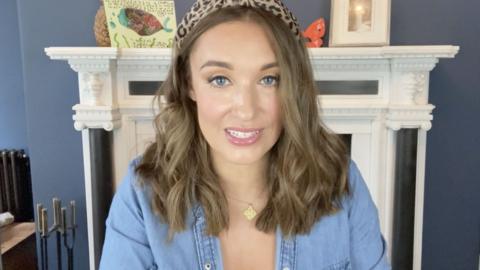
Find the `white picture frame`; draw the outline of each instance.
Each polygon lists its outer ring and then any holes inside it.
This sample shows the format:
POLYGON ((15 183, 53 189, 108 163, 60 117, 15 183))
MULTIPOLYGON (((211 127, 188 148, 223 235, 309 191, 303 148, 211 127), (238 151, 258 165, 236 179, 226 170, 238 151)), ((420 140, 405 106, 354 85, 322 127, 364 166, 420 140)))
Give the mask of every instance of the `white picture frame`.
POLYGON ((331 47, 368 46, 386 46, 390 44, 390 34, 391 0, 332 0, 331 5, 331 19, 329 45, 331 47))

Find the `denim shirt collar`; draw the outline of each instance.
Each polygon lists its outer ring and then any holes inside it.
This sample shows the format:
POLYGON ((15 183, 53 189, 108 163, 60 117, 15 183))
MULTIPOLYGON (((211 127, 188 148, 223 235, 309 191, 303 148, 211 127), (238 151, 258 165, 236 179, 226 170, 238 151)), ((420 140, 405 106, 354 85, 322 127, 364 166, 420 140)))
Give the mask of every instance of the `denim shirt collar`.
MULTIPOLYGON (((203 207, 197 202, 193 207, 192 212, 194 220, 192 225, 195 242, 196 252, 199 264, 199 269, 206 270, 223 270, 223 263, 219 238, 215 236, 206 235, 206 221, 203 207)), ((295 236, 291 237, 283 237, 283 235, 279 225, 277 225, 276 234, 275 257, 275 269, 288 270, 296 270, 297 246, 297 241, 295 236)))

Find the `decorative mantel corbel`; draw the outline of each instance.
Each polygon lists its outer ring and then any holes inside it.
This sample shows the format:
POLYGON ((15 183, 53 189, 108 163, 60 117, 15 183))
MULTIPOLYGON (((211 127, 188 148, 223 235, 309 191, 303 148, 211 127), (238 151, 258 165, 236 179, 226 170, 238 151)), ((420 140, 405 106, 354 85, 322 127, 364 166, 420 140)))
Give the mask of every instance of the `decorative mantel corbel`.
POLYGON ((430 104, 419 106, 418 105, 413 108, 408 106, 397 105, 397 106, 394 105, 390 106, 387 112, 385 120, 388 128, 394 131, 398 131, 403 128, 418 128, 426 131, 430 130, 432 126, 431 121, 433 119, 432 112, 435 107, 436 106, 430 104))
POLYGON ((114 48, 84 48, 86 49, 65 47, 60 49, 61 51, 56 50, 54 55, 50 50, 46 49, 47 54, 53 59, 62 59, 67 60, 71 68, 78 73, 79 95, 80 103, 73 106, 72 109, 76 112, 73 116, 74 123, 74 127, 77 131, 81 131, 85 129, 103 129, 110 132, 121 127, 121 115, 118 106, 116 90, 116 73, 117 67, 118 49, 114 48))
POLYGON ((76 104, 71 108, 76 112, 73 116, 74 124, 75 129, 79 131, 86 129, 95 129, 100 128, 109 131, 119 128, 121 125, 121 117, 117 103, 115 92, 112 88, 115 87, 116 77, 115 79, 116 65, 116 61, 108 59, 89 59, 87 63, 84 59, 73 59, 68 61, 73 70, 78 71, 79 83, 79 88, 80 104, 76 104))
POLYGON ((429 77, 431 72, 438 62, 438 56, 432 56, 424 55, 423 58, 413 57, 397 58, 391 59, 391 96, 386 117, 386 126, 395 132, 403 128, 418 128, 426 131, 430 130, 432 126, 431 121, 433 119, 432 112, 435 106, 428 103, 429 89, 429 77))

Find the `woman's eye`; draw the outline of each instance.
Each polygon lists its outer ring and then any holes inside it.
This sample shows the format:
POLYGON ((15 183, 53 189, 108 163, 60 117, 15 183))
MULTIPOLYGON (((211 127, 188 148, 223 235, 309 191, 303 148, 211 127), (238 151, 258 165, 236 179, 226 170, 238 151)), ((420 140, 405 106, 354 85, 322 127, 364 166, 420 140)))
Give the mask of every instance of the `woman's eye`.
POLYGON ((269 75, 271 76, 267 76, 262 79, 262 81, 263 81, 265 85, 270 86, 274 86, 278 85, 279 81, 279 76, 273 76, 269 75))
POLYGON ((216 77, 209 78, 208 81, 211 85, 213 81, 214 82, 213 85, 215 87, 221 87, 225 86, 226 81, 228 81, 228 79, 226 77, 222 76, 214 76, 216 77))
MULTIPOLYGON (((224 76, 218 75, 220 76, 215 76, 208 79, 208 83, 212 84, 212 86, 217 87, 223 87, 227 85, 228 85, 229 80, 224 76)), ((277 76, 270 75, 262 78, 262 84, 268 87, 273 86, 277 86, 279 82, 279 76, 277 76)))

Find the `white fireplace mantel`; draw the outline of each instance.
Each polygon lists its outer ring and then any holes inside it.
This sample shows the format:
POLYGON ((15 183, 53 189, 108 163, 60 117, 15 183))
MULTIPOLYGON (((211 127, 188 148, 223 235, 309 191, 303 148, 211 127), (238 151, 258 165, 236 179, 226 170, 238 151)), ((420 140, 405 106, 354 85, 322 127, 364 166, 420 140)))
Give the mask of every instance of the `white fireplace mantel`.
MULTIPOLYGON (((348 88, 335 94, 319 95, 320 112, 327 126, 336 133, 351 134, 351 155, 360 168, 379 211, 381 229, 390 247, 392 241, 394 188, 397 133, 400 129, 418 129, 417 142, 414 226, 413 269, 421 269, 423 214, 423 204, 426 143, 426 133, 432 126, 432 111, 436 107, 428 102, 429 90, 429 74, 441 58, 453 58, 460 49, 456 46, 402 46, 339 48, 322 48, 308 49, 316 81, 375 81, 378 89, 374 94, 350 94, 348 88)), ((52 60, 66 60, 72 69, 78 73, 80 103, 73 106, 74 113, 73 117, 75 129, 81 131, 83 143, 90 259, 90 269, 95 270, 94 253, 99 252, 92 244, 95 236, 92 226, 94 218, 92 207, 89 150, 90 145, 88 129, 104 129, 113 133, 113 164, 114 182, 118 184, 125 172, 129 161, 143 150, 153 137, 151 95, 132 95, 129 90, 129 81, 163 81, 168 72, 171 59, 171 49, 130 49, 87 47, 49 47, 44 50, 52 60)))

